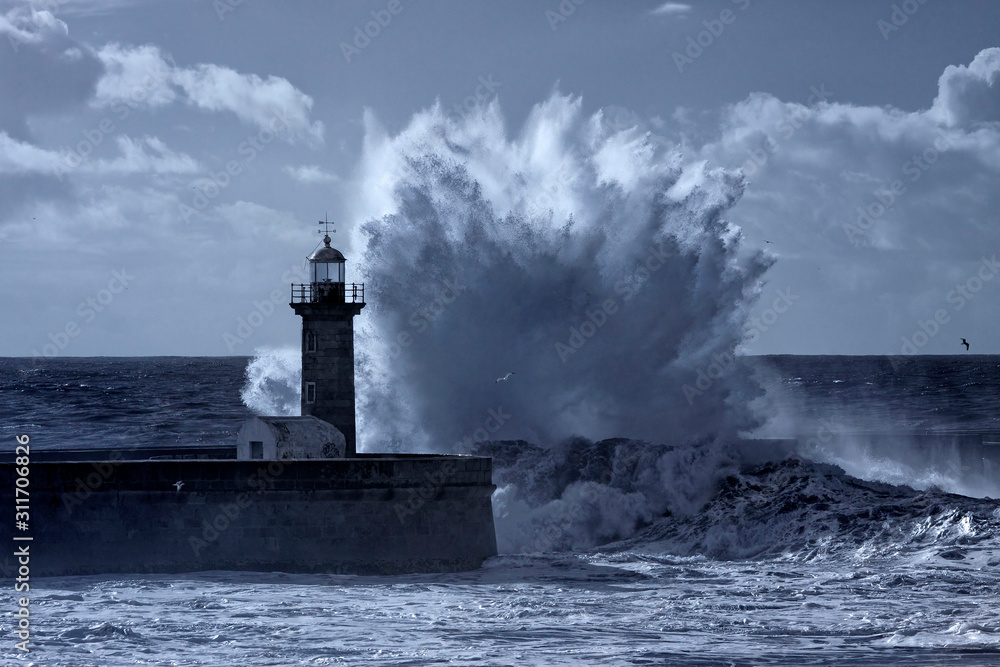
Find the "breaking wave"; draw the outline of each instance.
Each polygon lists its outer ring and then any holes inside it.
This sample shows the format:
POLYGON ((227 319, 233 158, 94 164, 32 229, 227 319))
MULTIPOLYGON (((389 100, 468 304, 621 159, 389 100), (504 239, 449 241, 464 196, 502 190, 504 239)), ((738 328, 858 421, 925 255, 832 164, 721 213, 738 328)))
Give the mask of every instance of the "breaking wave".
POLYGON ((549 446, 568 436, 641 438, 653 442, 682 443, 726 438, 757 424, 747 402, 760 393, 746 368, 733 357, 770 258, 741 248, 741 232, 724 218, 744 190, 741 174, 685 161, 679 151, 653 142, 641 128, 620 129, 599 113, 584 115, 580 98, 556 94, 533 109, 518 136, 508 138, 497 102, 456 119, 437 106, 418 113, 398 136, 388 136, 369 113, 359 181, 358 218, 368 221, 354 231, 369 303, 357 326, 359 436, 362 449, 449 452, 488 439, 522 439, 549 446), (712 376, 707 389, 699 374, 712 376))
POLYGON ((257 415, 283 415, 292 416, 300 414, 301 404, 301 350, 287 348, 277 349, 269 348, 256 349, 254 358, 249 362, 245 374, 245 382, 241 392, 241 397, 244 404, 257 415))
POLYGON ((933 488, 927 490, 858 479, 835 466, 792 458, 741 466, 736 447, 660 446, 620 439, 597 442, 575 439, 545 449, 519 441, 480 444, 474 451, 493 457, 498 546, 505 553, 577 551, 599 547, 605 552, 626 552, 731 560, 782 557, 804 560, 841 557, 860 564, 877 558, 909 556, 1000 566, 1000 501, 955 495, 933 488))

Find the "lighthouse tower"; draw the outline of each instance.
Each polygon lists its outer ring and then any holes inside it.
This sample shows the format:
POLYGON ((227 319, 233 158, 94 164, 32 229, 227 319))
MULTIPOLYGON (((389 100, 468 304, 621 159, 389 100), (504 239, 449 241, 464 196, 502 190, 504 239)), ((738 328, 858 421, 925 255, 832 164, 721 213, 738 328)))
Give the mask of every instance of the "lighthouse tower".
POLYGON ((324 245, 308 258, 310 266, 310 284, 291 285, 291 306, 302 319, 302 367, 301 416, 314 416, 333 425, 342 432, 346 440, 346 457, 356 455, 356 441, 353 319, 364 307, 364 284, 345 284, 345 256, 332 246, 327 227, 323 241, 324 245))

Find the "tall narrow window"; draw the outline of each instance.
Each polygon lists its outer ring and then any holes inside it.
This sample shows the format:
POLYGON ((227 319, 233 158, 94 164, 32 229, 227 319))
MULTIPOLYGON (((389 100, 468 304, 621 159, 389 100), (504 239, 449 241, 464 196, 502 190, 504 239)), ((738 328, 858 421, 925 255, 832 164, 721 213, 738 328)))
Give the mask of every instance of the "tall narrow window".
POLYGON ((263 459, 263 441, 250 441, 250 459, 263 459))
POLYGON ((313 382, 306 382, 306 402, 311 403, 315 402, 316 396, 316 384, 313 382))
POLYGON ((311 332, 306 332, 306 351, 311 352, 315 352, 317 349, 317 339, 316 334, 311 332))

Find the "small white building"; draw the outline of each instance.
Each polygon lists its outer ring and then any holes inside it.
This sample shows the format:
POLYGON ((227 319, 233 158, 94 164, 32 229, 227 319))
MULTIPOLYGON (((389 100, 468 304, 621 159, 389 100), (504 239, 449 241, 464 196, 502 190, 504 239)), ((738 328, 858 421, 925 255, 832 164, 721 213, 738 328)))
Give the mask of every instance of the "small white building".
POLYGON ((344 458, 346 448, 345 435, 333 425, 313 416, 266 416, 249 418, 237 433, 237 460, 261 459, 268 460, 344 458))

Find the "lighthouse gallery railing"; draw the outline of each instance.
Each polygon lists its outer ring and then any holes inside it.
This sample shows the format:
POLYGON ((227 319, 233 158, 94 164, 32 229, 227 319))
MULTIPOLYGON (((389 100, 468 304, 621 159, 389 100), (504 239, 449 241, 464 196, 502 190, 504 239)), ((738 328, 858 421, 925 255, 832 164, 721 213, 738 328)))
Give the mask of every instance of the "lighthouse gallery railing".
POLYGON ((291 284, 291 303, 364 303, 364 284, 351 284, 328 282, 322 283, 300 284, 291 284))

